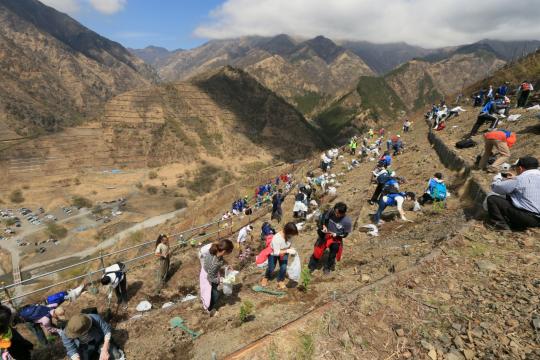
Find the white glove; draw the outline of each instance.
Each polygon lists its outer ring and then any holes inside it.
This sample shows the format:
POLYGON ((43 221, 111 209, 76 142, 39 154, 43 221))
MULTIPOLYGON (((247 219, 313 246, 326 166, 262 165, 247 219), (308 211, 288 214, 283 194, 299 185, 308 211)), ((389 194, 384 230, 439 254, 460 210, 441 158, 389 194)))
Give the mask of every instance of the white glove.
POLYGON ((503 179, 502 175, 503 174, 500 173, 496 174, 493 178, 493 182, 500 181, 504 180, 503 179))
POLYGON ((293 248, 289 248, 291 249, 287 249, 286 252, 288 254, 292 255, 296 255, 297 253, 297 251, 293 248))

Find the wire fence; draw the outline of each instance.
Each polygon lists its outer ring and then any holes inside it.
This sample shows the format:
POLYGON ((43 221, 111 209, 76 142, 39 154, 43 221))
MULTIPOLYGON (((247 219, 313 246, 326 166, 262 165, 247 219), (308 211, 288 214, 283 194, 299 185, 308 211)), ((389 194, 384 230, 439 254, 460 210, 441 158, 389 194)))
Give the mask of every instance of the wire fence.
MULTIPOLYGON (((153 256, 154 251, 143 252, 156 241, 150 240, 141 243, 97 256, 47 272, 41 273, 11 284, 2 287, 4 298, 1 303, 7 302, 16 307, 16 303, 21 300, 45 291, 62 286, 66 288, 68 284, 79 282, 83 279, 87 279, 87 285, 95 282, 93 278, 96 274, 103 274, 106 268, 105 261, 118 256, 120 261, 127 265, 138 264, 142 266, 145 260, 153 256), (66 271, 77 269, 95 263, 99 264, 97 270, 82 270, 82 274, 58 281, 18 295, 11 293, 39 281, 66 271), (129 258, 126 253, 137 250, 135 257, 129 258)), ((269 213, 272 205, 265 204, 253 210, 251 214, 243 216, 236 216, 226 219, 221 219, 196 226, 168 235, 174 240, 171 249, 171 254, 175 254, 180 248, 200 245, 227 236, 231 236, 238 232, 241 228, 256 221, 269 213)), ((279 172, 289 172, 296 176, 304 171, 311 170, 319 163, 313 160, 307 160, 285 166, 279 172)), ((262 179, 269 180, 267 171, 272 169, 276 171, 275 166, 260 171, 251 178, 252 183, 262 183, 262 179)), ((134 265, 125 267, 130 270, 134 265)))

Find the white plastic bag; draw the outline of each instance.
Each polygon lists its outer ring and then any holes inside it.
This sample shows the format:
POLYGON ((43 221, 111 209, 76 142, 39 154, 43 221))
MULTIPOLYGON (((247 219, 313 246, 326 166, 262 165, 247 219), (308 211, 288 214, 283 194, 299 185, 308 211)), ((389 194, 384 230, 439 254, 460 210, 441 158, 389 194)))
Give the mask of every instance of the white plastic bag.
POLYGON ((300 278, 301 270, 301 262, 298 254, 294 256, 293 260, 288 263, 287 268, 287 272, 288 278, 296 282, 299 282, 300 278))
POLYGON ((223 291, 224 295, 228 296, 232 295, 233 290, 233 286, 235 282, 238 271, 233 270, 229 270, 228 267, 225 271, 225 276, 223 280, 223 291))

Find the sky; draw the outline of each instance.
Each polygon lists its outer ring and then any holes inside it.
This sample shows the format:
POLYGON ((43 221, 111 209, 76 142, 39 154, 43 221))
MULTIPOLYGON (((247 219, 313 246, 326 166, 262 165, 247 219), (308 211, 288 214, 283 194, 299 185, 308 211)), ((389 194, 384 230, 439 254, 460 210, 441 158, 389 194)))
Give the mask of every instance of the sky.
POLYGON ((162 46, 171 50, 179 48, 190 49, 210 40, 250 35, 271 36, 284 33, 305 38, 323 35, 335 40, 365 40, 378 43, 406 41, 411 44, 427 47, 450 46, 474 42, 485 38, 505 40, 540 39, 540 7, 537 0, 306 0, 40 0, 48 5, 67 13, 89 28, 128 47, 141 48, 150 45, 162 46))

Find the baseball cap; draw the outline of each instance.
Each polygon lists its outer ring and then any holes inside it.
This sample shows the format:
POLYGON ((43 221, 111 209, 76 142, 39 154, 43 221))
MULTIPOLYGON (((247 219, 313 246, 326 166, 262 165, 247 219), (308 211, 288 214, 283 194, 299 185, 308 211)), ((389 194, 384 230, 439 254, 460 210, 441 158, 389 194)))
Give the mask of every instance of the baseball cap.
POLYGON ((518 167, 518 166, 522 167, 526 169, 534 169, 539 167, 539 163, 537 158, 530 156, 526 156, 518 159, 513 165, 514 167, 518 167))

